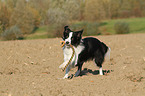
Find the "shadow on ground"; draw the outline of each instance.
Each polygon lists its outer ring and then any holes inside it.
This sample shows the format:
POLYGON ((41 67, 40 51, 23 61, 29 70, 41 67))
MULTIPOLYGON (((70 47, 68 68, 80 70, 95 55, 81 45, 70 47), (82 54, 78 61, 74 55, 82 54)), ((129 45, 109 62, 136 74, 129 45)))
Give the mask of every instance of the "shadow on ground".
MULTIPOLYGON (((88 74, 89 73, 93 74, 94 75, 99 75, 99 70, 96 70, 92 71, 91 69, 85 68, 81 71, 80 77, 81 76, 83 76, 88 74)), ((107 75, 112 72, 114 71, 112 70, 103 70, 103 75, 107 75)))

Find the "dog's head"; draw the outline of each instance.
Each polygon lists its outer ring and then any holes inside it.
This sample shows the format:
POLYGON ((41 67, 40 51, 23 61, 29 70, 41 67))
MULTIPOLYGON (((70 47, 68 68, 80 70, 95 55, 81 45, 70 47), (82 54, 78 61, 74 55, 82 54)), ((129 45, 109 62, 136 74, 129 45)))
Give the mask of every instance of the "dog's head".
POLYGON ((64 29, 63 36, 63 40, 64 40, 66 45, 70 45, 71 43, 71 45, 76 46, 80 44, 82 37, 83 30, 78 31, 74 31, 76 32, 70 30, 68 26, 65 26, 64 29))

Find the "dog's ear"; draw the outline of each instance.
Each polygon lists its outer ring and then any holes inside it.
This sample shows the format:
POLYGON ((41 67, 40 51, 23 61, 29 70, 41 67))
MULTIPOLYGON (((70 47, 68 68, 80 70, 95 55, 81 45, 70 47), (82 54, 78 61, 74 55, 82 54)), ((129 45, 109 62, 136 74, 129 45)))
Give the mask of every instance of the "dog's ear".
POLYGON ((77 32, 77 34, 78 32, 77 37, 81 37, 83 32, 83 29, 77 32))
POLYGON ((71 33, 71 31, 68 26, 65 26, 64 29, 63 35, 62 39, 65 40, 65 39, 68 35, 70 31, 71 33))
POLYGON ((69 33, 71 30, 70 31, 69 26, 65 26, 64 28, 64 32, 67 33, 69 33))
POLYGON ((81 36, 83 32, 83 30, 84 29, 80 30, 81 36))

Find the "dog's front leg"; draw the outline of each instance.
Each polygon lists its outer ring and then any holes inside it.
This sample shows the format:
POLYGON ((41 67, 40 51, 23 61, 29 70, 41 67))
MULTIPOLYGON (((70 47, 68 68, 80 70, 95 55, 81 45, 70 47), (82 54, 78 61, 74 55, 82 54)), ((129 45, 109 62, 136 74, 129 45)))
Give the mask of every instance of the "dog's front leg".
POLYGON ((65 67, 69 61, 68 57, 64 52, 64 62, 58 67, 61 69, 65 68, 65 67))
POLYGON ((78 62, 78 54, 76 54, 75 65, 76 66, 78 62))
POLYGON ((64 77, 63 78, 63 79, 67 79, 69 76, 70 67, 69 65, 66 69, 66 72, 64 77))
POLYGON ((63 62, 59 67, 61 69, 65 68, 65 67, 69 61, 70 60, 67 60, 63 62))
POLYGON ((78 61, 78 65, 77 63, 78 67, 78 69, 76 73, 75 72, 75 77, 79 76, 81 72, 83 63, 79 63, 78 61))

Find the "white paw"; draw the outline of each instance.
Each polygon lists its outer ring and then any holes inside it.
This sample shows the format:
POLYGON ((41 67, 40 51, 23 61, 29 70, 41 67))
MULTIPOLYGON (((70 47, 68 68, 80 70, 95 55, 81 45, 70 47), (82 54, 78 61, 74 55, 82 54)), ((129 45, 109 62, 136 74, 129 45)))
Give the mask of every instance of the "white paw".
POLYGON ((101 75, 103 75, 103 71, 101 66, 99 69, 100 76, 101 75))
POLYGON ((103 73, 104 72, 100 71, 100 75, 103 75, 103 73))
POLYGON ((67 79, 68 78, 68 74, 66 74, 63 78, 63 79, 67 79))
POLYGON ((103 73, 100 73, 100 75, 103 75, 103 73))

